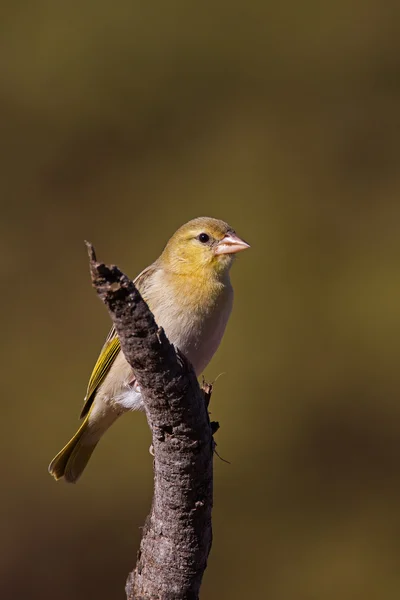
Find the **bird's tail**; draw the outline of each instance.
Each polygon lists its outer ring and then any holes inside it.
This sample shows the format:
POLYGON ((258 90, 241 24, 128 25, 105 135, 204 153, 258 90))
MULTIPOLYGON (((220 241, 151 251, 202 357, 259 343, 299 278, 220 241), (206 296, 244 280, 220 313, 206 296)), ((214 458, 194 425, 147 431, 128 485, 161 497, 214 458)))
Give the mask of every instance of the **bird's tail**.
POLYGON ((100 438, 98 435, 94 438, 89 429, 89 415, 87 415, 81 426, 71 440, 67 444, 55 457, 51 462, 48 468, 49 473, 57 480, 63 477, 68 482, 75 483, 83 472, 100 438))

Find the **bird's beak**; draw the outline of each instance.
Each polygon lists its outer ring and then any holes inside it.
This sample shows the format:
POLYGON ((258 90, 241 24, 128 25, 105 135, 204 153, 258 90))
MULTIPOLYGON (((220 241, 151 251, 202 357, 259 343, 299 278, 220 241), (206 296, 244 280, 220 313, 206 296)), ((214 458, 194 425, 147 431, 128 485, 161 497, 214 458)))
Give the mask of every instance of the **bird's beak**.
POLYGON ((235 234, 231 233, 232 234, 226 234, 224 238, 216 245, 214 252, 216 255, 231 254, 239 252, 245 250, 251 246, 235 234))

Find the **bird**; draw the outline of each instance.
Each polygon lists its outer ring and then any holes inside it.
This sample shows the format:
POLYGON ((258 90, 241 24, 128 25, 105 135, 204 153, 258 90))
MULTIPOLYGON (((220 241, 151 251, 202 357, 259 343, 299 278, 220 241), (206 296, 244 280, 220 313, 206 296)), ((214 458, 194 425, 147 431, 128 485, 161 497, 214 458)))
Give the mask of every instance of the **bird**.
MULTIPOLYGON (((236 254, 250 247, 225 221, 209 217, 198 217, 181 226, 170 238, 159 258, 136 277, 134 283, 154 315, 157 325, 163 328, 169 340, 193 366, 196 376, 200 376, 220 345, 231 312, 233 301, 233 291, 229 273, 236 254)), ((113 326, 107 338, 89 380, 81 417, 84 421, 73 437, 52 460, 48 468, 49 473, 57 480, 62 479, 73 484, 79 479, 100 439, 117 418, 130 410, 142 410, 144 406, 140 389, 132 369, 121 350, 118 336, 113 326)))

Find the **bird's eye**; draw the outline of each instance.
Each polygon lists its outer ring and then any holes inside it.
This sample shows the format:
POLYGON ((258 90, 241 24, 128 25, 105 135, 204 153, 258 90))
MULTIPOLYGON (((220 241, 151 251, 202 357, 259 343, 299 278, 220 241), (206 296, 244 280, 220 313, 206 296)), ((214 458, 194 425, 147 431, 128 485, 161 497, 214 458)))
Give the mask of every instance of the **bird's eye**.
POLYGON ((210 238, 208 234, 204 233, 200 233, 198 237, 199 241, 202 243, 206 243, 208 242, 210 238))

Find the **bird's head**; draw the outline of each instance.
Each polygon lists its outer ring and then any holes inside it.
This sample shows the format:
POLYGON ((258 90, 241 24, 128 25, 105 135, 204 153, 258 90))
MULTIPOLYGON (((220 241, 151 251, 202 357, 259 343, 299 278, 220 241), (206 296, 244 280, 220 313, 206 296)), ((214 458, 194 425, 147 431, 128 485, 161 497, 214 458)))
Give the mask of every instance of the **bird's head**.
POLYGON ((228 273, 236 253, 249 248, 249 244, 242 240, 228 224, 223 221, 208 217, 200 217, 190 221, 178 229, 168 242, 160 259, 165 267, 178 274, 189 276, 215 276, 221 280, 228 273))

